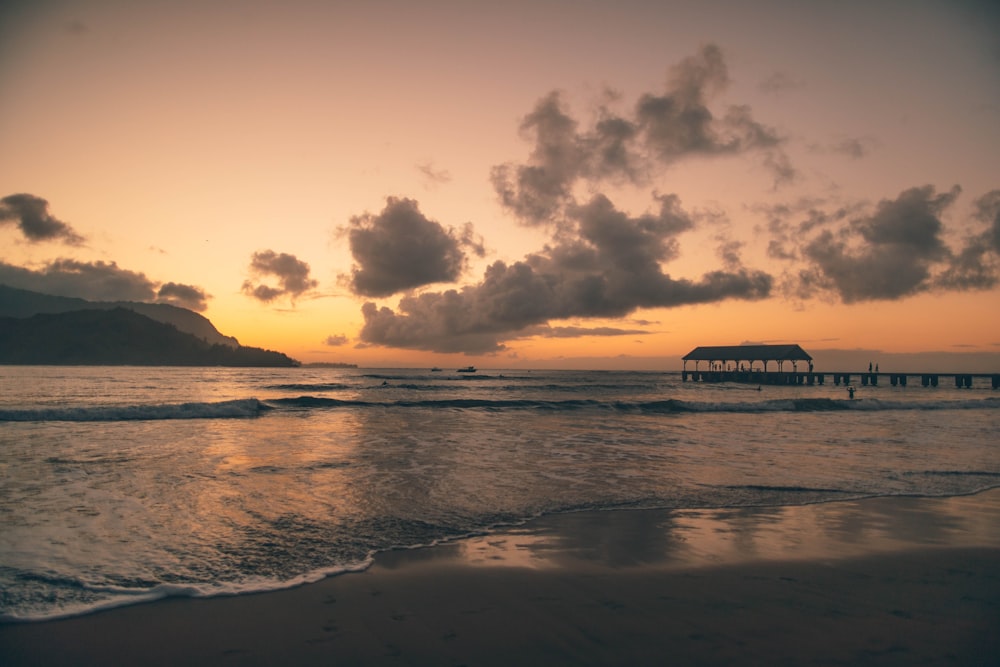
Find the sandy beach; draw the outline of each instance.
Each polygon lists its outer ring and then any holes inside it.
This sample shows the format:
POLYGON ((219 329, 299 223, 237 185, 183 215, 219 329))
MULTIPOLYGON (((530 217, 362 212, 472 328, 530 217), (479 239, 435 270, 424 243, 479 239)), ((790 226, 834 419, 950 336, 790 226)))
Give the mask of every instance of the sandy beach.
POLYGON ((370 569, 279 592, 209 599, 172 599, 55 621, 0 625, 0 662, 9 667, 24 665, 649 665, 658 664, 711 665, 1000 665, 1000 489, 971 496, 951 498, 886 498, 793 507, 707 510, 590 512, 544 517, 526 525, 430 548, 382 553, 370 569))

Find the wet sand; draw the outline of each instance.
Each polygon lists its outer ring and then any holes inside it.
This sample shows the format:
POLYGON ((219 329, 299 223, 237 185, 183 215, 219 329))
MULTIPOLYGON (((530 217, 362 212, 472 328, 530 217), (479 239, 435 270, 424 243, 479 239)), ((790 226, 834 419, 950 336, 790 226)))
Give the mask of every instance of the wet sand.
POLYGON ((512 665, 732 665, 1000 665, 1000 489, 973 496, 941 499, 887 498, 796 507, 710 510, 589 512, 541 518, 521 527, 435 547, 381 554, 369 570, 279 592, 210 599, 173 599, 57 621, 0 625, 0 665, 512 665))

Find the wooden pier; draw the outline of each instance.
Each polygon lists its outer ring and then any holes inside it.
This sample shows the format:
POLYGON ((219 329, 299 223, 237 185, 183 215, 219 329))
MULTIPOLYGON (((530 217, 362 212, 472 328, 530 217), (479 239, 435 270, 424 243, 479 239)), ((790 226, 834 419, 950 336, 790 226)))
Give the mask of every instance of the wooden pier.
POLYGON ((683 370, 682 381, 705 382, 730 382, 763 385, 824 385, 828 380, 837 386, 872 386, 887 385, 895 387, 920 386, 924 387, 953 386, 957 388, 972 388, 976 378, 983 379, 988 377, 992 389, 1000 389, 1000 373, 929 373, 911 372, 901 373, 879 372, 793 372, 754 370, 749 371, 715 370, 683 370))
POLYGON ((763 385, 824 385, 828 375, 834 384, 848 386, 856 383, 862 386, 878 386, 881 380, 883 385, 906 387, 911 384, 927 387, 938 387, 943 381, 946 386, 953 383, 956 388, 972 388, 974 378, 989 378, 992 389, 1000 389, 1000 373, 879 372, 870 368, 867 372, 815 372, 811 356, 798 345, 699 346, 683 357, 682 380, 699 382, 733 382, 763 385), (701 370, 698 365, 703 361, 708 363, 708 370, 701 370), (687 370, 689 360, 695 363, 695 370, 687 370), (799 362, 808 367, 804 372, 798 369, 799 362), (793 366, 791 371, 786 370, 785 363, 793 366), (768 370, 771 363, 776 366, 776 370, 768 370))

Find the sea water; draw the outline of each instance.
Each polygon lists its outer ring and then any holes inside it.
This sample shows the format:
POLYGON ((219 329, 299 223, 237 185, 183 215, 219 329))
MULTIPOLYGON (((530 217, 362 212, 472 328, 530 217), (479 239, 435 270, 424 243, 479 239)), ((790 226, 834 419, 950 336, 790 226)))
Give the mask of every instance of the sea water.
POLYGON ((680 373, 486 370, 464 375, 453 371, 318 368, 266 369, 0 366, 0 620, 57 618, 171 595, 206 596, 277 589, 367 567, 376 552, 440 543, 547 514, 593 509, 754 507, 805 504, 887 495, 947 496, 969 494, 1000 485, 1000 394, 980 379, 971 387, 860 387, 852 400, 836 385, 783 387, 683 382, 680 373))

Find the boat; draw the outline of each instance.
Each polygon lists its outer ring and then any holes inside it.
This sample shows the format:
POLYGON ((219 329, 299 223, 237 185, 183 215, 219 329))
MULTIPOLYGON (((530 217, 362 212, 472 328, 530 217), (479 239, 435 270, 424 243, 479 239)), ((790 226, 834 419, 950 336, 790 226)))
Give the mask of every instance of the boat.
POLYGON ((442 369, 438 367, 434 367, 429 370, 432 372, 441 372, 442 370, 442 369))
POLYGON ((466 367, 457 369, 457 371, 455 372, 462 373, 475 373, 477 369, 473 366, 468 366, 466 367))

